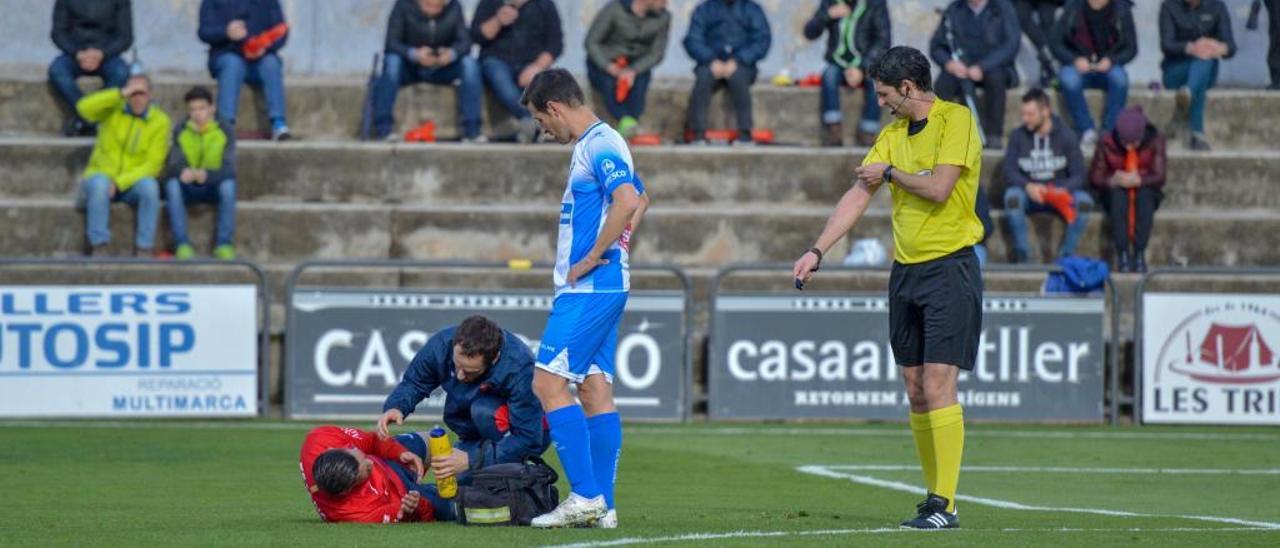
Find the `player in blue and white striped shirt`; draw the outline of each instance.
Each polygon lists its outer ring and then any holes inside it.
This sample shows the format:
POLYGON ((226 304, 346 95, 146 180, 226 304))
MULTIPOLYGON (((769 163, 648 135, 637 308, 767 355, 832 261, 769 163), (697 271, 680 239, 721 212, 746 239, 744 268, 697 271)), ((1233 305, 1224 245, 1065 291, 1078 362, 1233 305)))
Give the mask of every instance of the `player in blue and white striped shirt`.
POLYGON ((621 135, 601 121, 587 105, 577 81, 563 68, 538 73, 521 98, 543 130, 562 144, 575 143, 567 187, 562 201, 554 280, 556 296, 537 356, 533 385, 546 413, 554 443, 573 492, 554 511, 533 519, 534 527, 596 526, 616 528, 613 493, 622 439, 621 423, 614 403, 612 386, 618 326, 630 289, 628 258, 630 238, 649 204, 641 182, 636 177, 631 155, 621 135), (579 385, 580 406, 569 390, 570 381, 579 385))

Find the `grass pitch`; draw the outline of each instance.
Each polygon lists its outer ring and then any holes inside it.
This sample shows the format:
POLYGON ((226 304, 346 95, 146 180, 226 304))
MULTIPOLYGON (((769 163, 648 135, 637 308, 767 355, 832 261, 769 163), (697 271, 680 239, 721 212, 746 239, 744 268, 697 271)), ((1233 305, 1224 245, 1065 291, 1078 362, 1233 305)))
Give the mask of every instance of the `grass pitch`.
POLYGON ((252 422, 0 422, 0 546, 270 545, 275 546, 478 546, 667 544, 733 546, 896 544, 939 546, 984 544, 1127 545, 1280 545, 1280 511, 1274 501, 1280 485, 1280 429, 1016 427, 969 425, 961 492, 961 530, 923 533, 896 529, 922 496, 906 491, 921 482, 906 426, 683 426, 627 425, 618 488, 621 529, 536 531, 524 528, 467 528, 447 523, 377 526, 321 524, 303 489, 297 462, 298 447, 310 423, 252 422))

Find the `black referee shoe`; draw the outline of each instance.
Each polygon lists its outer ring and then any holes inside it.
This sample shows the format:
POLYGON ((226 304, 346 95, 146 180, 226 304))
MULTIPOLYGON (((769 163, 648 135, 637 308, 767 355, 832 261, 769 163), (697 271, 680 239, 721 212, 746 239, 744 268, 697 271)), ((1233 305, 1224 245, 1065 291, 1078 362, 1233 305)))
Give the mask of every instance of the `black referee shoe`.
POLYGON ((945 512, 949 502, 946 498, 930 493, 925 501, 917 505, 918 514, 915 518, 901 523, 901 528, 918 529, 950 529, 959 527, 958 514, 945 512))

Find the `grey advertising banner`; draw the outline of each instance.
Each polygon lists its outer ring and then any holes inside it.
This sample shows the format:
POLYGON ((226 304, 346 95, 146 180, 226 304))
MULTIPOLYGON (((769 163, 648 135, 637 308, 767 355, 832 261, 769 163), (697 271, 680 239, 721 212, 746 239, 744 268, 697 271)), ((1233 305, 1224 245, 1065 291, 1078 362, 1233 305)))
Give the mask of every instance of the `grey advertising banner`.
MULTIPOLYGON (((367 417, 372 421, 381 411, 384 398, 394 389, 415 354, 434 332, 455 325, 471 314, 483 314, 524 339, 535 352, 553 300, 546 292, 487 292, 481 293, 336 290, 300 290, 293 295, 287 345, 286 411, 290 417, 367 417)), ((684 417, 687 373, 685 365, 685 298, 680 291, 633 292, 620 325, 616 363, 615 398, 624 419, 679 420, 684 417)), ((439 390, 417 407, 423 416, 439 416, 443 405, 443 392, 439 390)))
MULTIPOLYGON (((709 413, 713 419, 906 419, 909 407, 889 342, 888 304, 883 295, 864 294, 787 296, 772 295, 721 294, 715 300, 709 376, 709 413)), ((985 299, 982 338, 974 372, 960 374, 959 398, 969 419, 1022 422, 1049 421, 1094 422, 1103 420, 1104 305, 1101 299, 990 296, 985 299)))

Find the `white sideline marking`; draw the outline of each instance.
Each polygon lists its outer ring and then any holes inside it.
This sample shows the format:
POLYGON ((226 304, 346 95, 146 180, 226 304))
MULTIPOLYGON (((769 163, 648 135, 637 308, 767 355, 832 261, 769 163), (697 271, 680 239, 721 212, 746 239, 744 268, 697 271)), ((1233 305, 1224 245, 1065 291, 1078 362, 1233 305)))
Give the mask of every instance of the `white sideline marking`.
MULTIPOLYGON (((1038 473, 1095 474, 1162 474, 1185 475, 1280 475, 1280 469, 1219 469, 1197 468, 1102 468, 1080 467, 1037 467, 1015 466, 974 466, 964 465, 962 472, 1038 473)), ((919 465, 831 465, 823 467, 832 470, 868 471, 919 471, 919 465)))
MULTIPOLYGON (((321 421, 292 422, 283 420, 241 419, 219 421, 171 419, 102 420, 90 419, 0 419, 0 428, 63 428, 174 429, 308 430, 321 421)), ((1045 431, 1031 430, 979 430, 966 431, 966 438, 1078 439, 1209 441, 1280 441, 1280 434, 1248 433, 1170 432, 1045 431)), ((909 429, 831 428, 753 428, 708 426, 678 427, 635 425, 636 431, 655 434, 741 436, 745 435, 798 436, 830 436, 899 437, 911 435, 909 429)))
MULTIPOLYGON (((1280 529, 1280 523, 1245 520, 1236 518, 1195 515, 1151 514, 1126 511, 1086 508, 1034 506, 1010 501, 957 494, 956 500, 1005 509, 1031 511, 1080 513, 1111 516, 1153 518, 1171 518, 1224 523, 1264 529, 1280 529)), ((796 470, 803 473, 836 479, 845 479, 856 483, 921 495, 925 494, 925 490, 919 487, 895 481, 886 480, 845 472, 836 471, 826 466, 816 465, 800 466, 796 470)))
POLYGON ((841 529, 802 531, 740 531, 721 533, 696 533, 659 537, 626 537, 612 540, 592 541, 555 545, 547 545, 547 548, 589 548, 670 542, 716 540, 739 538, 765 538, 850 535, 863 534, 961 534, 977 532, 1016 533, 1030 532, 1041 533, 1076 533, 1080 532, 1135 533, 1206 532, 1212 533, 1232 532, 1270 531, 1269 529, 1252 527, 1240 528, 1056 528, 1034 529, 1015 528, 993 529, 961 529, 947 533, 895 528, 841 529))
MULTIPOLYGON (((1157 440, 1202 441, 1280 441, 1280 435, 1261 433, 1160 432, 1051 431, 1027 430, 983 430, 979 428, 966 431, 966 438, 1075 439, 1157 440)), ((893 437, 910 436, 910 431, 905 426, 901 429, 839 428, 752 428, 734 427, 678 428, 662 427, 646 429, 646 432, 661 434, 686 434, 731 436, 752 435, 797 436, 848 436, 893 437)))

